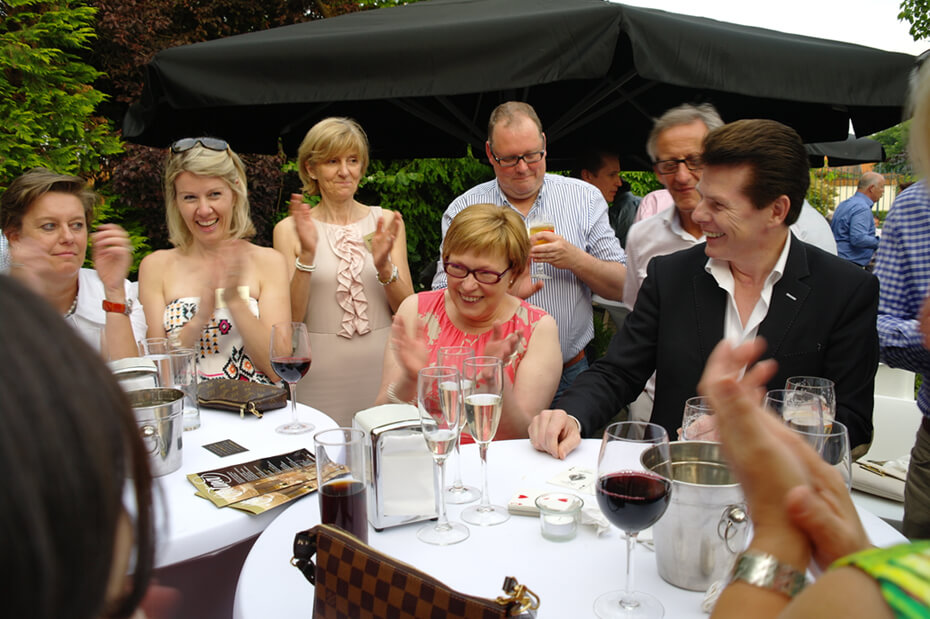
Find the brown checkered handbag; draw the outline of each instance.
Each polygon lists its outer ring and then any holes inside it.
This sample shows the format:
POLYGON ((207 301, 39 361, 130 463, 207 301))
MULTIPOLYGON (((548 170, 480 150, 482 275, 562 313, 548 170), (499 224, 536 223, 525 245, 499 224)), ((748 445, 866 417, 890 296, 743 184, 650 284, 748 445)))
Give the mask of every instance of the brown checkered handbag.
POLYGON ((293 563, 315 587, 313 619, 376 619, 387 617, 402 619, 426 619, 436 617, 471 619, 498 619, 508 617, 533 618, 539 605, 538 596, 511 577, 506 578, 503 587, 505 594, 493 600, 458 593, 436 579, 409 565, 381 553, 339 528, 322 524, 295 534, 293 563), (315 566, 312 558, 316 554, 315 566))

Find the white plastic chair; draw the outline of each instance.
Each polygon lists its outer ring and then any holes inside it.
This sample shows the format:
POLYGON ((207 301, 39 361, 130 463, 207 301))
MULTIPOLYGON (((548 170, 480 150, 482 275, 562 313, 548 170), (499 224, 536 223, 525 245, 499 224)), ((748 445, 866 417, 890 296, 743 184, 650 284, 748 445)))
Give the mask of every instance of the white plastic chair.
POLYGON ((875 383, 874 392, 876 396, 887 396, 908 399, 913 399, 915 396, 915 373, 907 370, 902 369, 892 368, 883 363, 879 363, 875 379, 875 383))

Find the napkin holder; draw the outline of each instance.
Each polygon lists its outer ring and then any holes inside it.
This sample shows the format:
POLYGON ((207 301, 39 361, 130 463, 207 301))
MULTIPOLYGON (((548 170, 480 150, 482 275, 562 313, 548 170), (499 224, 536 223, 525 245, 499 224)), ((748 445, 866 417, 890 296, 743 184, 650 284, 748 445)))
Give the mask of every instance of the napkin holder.
POLYGON ((371 473, 368 477, 367 497, 369 522, 377 532, 389 527, 436 518, 436 484, 433 459, 421 432, 418 412, 415 406, 404 404, 390 404, 375 407, 358 412, 354 418, 353 425, 366 433, 366 446, 370 451, 371 473))

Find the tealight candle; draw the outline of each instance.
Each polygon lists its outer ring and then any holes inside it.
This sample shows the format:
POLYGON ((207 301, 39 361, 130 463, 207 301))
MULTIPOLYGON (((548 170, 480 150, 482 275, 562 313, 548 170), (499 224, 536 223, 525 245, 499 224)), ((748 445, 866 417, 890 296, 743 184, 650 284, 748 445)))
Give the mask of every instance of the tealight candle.
POLYGON ((581 509, 583 505, 583 500, 573 494, 560 492, 553 492, 540 495, 535 502, 540 514, 540 526, 543 537, 551 541, 568 541, 575 537, 580 519, 581 509))

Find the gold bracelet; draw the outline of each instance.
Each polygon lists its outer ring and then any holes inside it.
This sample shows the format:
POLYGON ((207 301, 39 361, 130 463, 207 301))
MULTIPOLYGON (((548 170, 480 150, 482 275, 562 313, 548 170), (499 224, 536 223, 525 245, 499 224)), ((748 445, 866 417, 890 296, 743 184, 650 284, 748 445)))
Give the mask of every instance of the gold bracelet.
POLYGON ((295 266, 297 270, 308 273, 313 273, 316 269, 316 265, 306 265, 301 262, 298 256, 295 260, 295 266))

